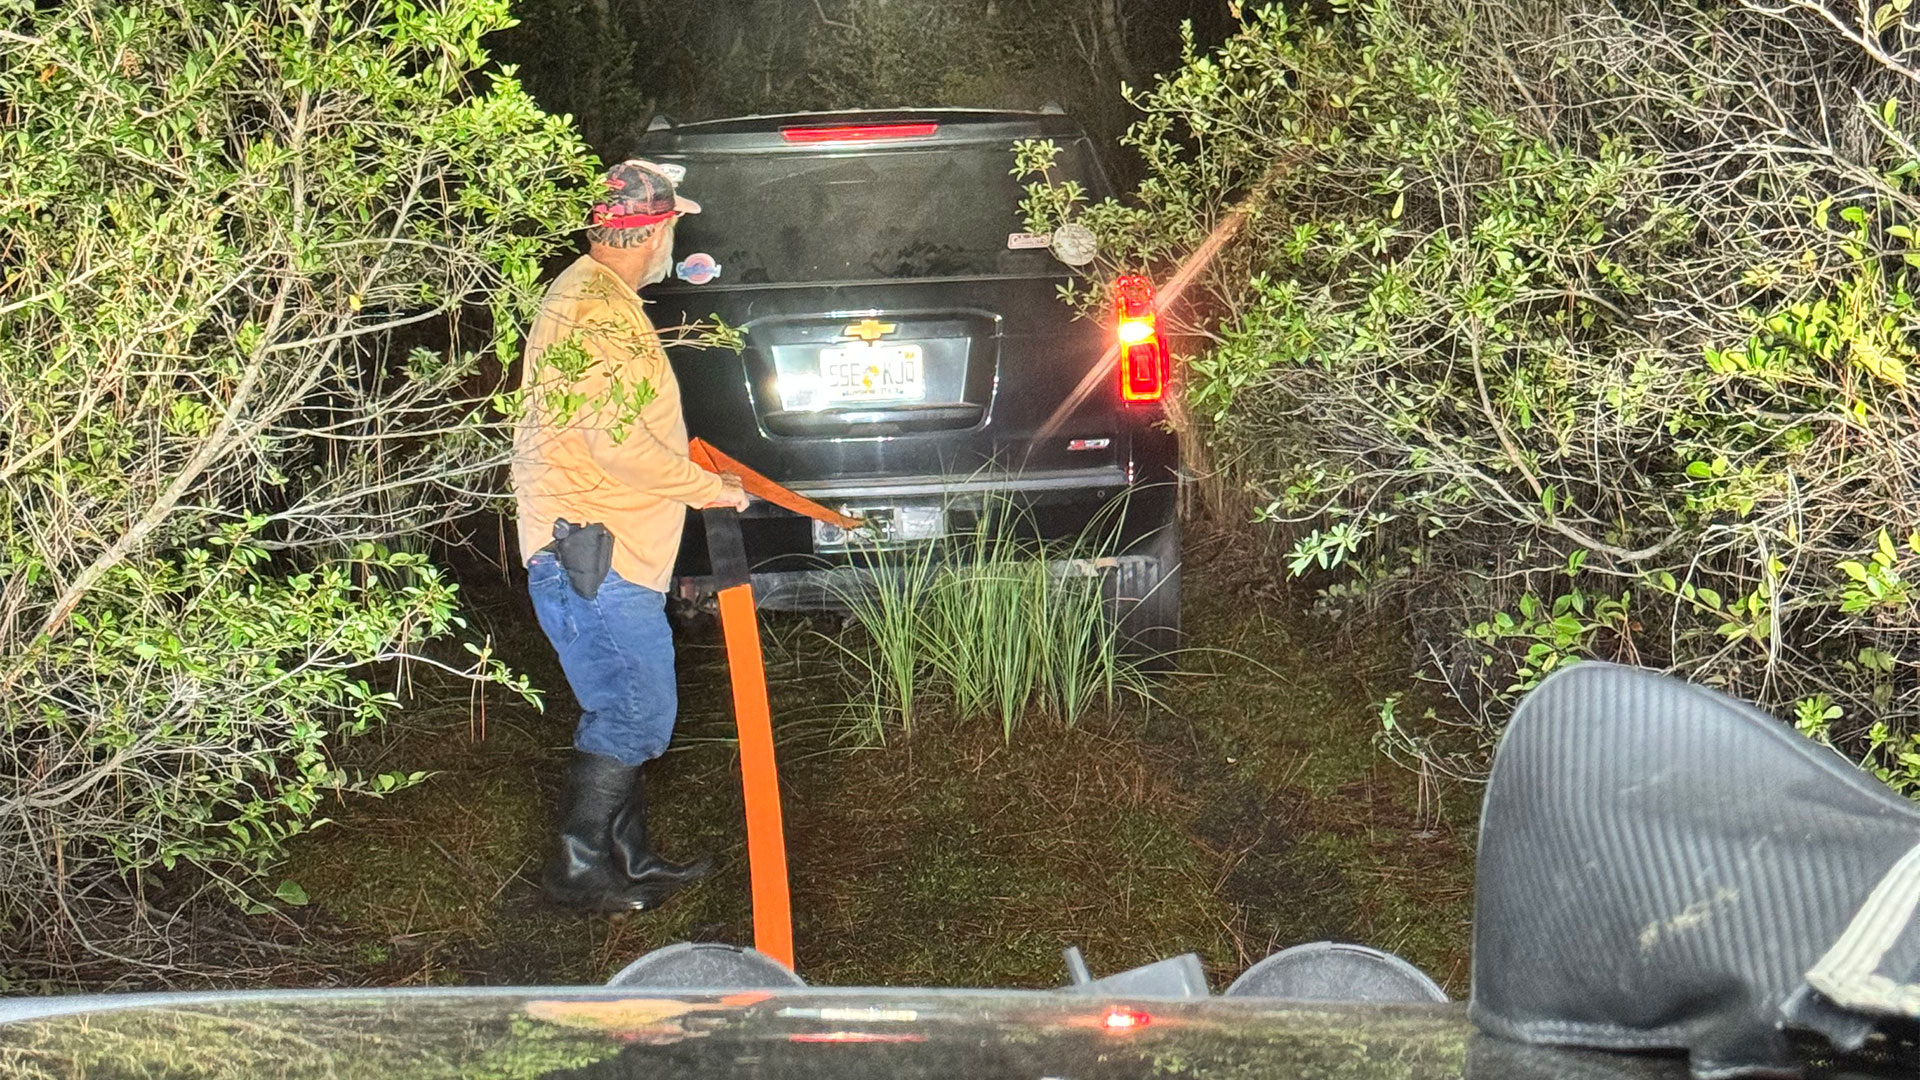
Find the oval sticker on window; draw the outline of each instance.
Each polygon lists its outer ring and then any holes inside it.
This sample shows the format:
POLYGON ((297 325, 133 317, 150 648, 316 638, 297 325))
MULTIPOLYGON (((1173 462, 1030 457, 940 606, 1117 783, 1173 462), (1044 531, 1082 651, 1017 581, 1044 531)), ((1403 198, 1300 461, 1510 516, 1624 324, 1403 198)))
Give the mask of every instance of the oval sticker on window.
POLYGON ((695 253, 676 265, 675 274, 680 279, 694 285, 703 285, 721 276, 722 266, 708 253, 695 253))

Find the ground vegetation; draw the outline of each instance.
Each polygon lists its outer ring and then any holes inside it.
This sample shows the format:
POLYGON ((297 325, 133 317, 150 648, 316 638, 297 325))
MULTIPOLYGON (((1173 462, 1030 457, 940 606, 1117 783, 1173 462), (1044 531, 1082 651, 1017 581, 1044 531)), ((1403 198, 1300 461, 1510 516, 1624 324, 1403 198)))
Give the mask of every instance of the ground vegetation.
MULTIPOLYGON (((1273 950, 1316 939, 1358 940, 1401 953, 1460 995, 1466 989, 1474 827, 1470 793, 1443 791, 1381 757, 1364 736, 1371 700, 1398 693, 1421 702, 1394 634, 1334 626, 1305 612, 1309 591, 1275 578, 1237 529, 1189 535, 1186 674, 1161 687, 1165 708, 1091 711, 1072 725, 1040 708, 1024 712, 1010 742, 995 719, 960 715, 943 698, 922 697, 911 732, 888 720, 885 745, 849 737, 839 643, 857 639, 830 617, 762 617, 781 776, 799 972, 812 984, 1047 988, 1065 983, 1061 949, 1078 944, 1101 975, 1188 951, 1199 953, 1217 989, 1273 950)), ((702 619, 679 635, 682 713, 673 749, 648 772, 655 835, 670 857, 713 852, 717 875, 649 916, 580 920, 541 903, 536 871, 570 736, 565 686, 515 595, 476 591, 468 613, 541 684, 556 687, 545 713, 497 693, 482 726, 454 701, 364 741, 436 775, 390 798, 342 804, 331 827, 298 837, 281 872, 313 896, 289 941, 300 985, 568 985, 601 982, 647 950, 682 940, 751 942, 752 918, 733 713, 719 628, 702 619)), ((463 580, 480 581, 487 570, 462 563, 463 580)))
POLYGON ((1076 539, 1051 542, 1036 540, 1026 513, 1008 498, 969 513, 949 510, 952 520, 965 523, 945 544, 877 554, 871 580, 839 591, 852 625, 832 637, 849 670, 851 734, 864 743, 884 743, 891 734, 910 735, 916 720, 931 711, 968 721, 990 721, 1010 744, 1017 728, 1030 719, 1051 719, 1072 727, 1088 717, 1154 701, 1154 689, 1145 665, 1120 634, 1123 602, 1108 596, 1106 564, 1118 546, 1111 527, 1115 513, 1103 514, 1076 539))

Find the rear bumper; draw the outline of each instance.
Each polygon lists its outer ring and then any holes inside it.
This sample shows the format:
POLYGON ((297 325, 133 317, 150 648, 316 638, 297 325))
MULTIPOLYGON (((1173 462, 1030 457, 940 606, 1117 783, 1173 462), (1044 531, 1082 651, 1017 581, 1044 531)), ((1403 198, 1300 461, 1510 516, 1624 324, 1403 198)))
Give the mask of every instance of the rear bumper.
MULTIPOLYGON (((1171 471, 1150 480, 1131 475, 1124 467, 1080 470, 958 477, 910 476, 793 485, 795 491, 835 509, 871 509, 879 507, 934 506, 947 509, 951 527, 964 531, 965 526, 952 520, 1004 500, 1020 507, 1026 531, 1044 541, 1069 542, 1085 537, 1093 528, 1117 542, 1110 550, 1122 553, 1174 520, 1178 509, 1171 471)), ((742 530, 759 605, 774 610, 827 610, 845 607, 842 597, 864 590, 872 572, 864 565, 887 554, 814 552, 812 521, 777 506, 756 502, 742 516, 742 530)), ((695 518, 686 531, 673 588, 674 595, 690 601, 714 594, 716 587, 707 556, 705 530, 695 518)), ((1117 558, 1067 560, 1062 570, 1105 571, 1120 565, 1117 558)))
POLYGON ((1116 466, 1107 468, 996 475, 985 474, 961 478, 936 476, 900 477, 793 485, 797 493, 824 503, 870 499, 929 499, 951 503, 993 496, 1047 492, 1117 493, 1133 483, 1126 469, 1116 466))
MULTIPOLYGON (((774 611, 849 611, 853 599, 875 592, 875 572, 867 567, 844 565, 818 569, 755 573, 751 580, 756 608, 774 611)), ((1058 577, 1104 577, 1127 566, 1152 562, 1152 557, 1129 555, 1105 558, 1060 560, 1049 565, 1058 577)), ((676 581, 676 596, 682 600, 695 602, 716 594, 718 582, 710 576, 683 577, 676 581)))

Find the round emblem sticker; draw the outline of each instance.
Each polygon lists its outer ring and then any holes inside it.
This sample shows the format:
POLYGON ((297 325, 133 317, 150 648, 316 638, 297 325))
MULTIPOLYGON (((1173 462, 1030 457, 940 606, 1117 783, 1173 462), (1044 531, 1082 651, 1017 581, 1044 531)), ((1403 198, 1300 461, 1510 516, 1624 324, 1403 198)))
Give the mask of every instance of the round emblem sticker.
POLYGON ((675 272, 678 278, 696 286, 705 284, 721 276, 722 268, 709 253, 696 253, 677 264, 675 272))
POLYGON ((1098 252, 1098 242, 1093 232, 1085 226, 1078 223, 1071 223, 1061 227, 1052 234, 1050 246, 1054 256, 1067 265, 1077 267, 1092 263, 1098 252))

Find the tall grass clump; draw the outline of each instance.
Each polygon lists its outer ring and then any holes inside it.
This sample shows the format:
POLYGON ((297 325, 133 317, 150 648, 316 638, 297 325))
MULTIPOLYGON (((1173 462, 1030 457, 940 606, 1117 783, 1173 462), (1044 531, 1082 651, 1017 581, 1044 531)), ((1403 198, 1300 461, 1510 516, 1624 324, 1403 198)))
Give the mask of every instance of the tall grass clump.
POLYGON ((931 702, 963 718, 995 721, 1009 742, 1023 717, 1039 715, 1073 726, 1096 710, 1151 696, 1147 676, 1122 646, 1099 563, 1106 536, 1098 527, 1069 542, 1046 542, 1026 536, 1016 508, 998 505, 979 517, 980 524, 951 537, 946 544, 875 554, 873 572, 863 587, 845 589, 841 597, 859 627, 860 641, 843 645, 864 688, 854 712, 858 733, 871 741, 883 741, 892 728, 906 734, 931 702))

